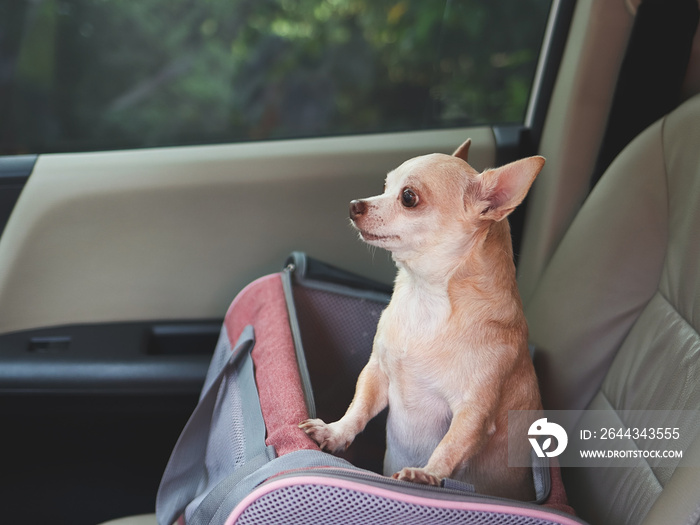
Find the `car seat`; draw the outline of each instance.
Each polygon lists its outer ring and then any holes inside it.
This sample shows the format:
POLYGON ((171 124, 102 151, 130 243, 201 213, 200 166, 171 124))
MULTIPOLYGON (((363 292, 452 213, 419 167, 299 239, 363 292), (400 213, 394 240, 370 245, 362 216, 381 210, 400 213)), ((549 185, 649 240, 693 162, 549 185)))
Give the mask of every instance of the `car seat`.
MULTIPOLYGON (((556 250, 525 307, 546 409, 569 410, 580 409, 647 410, 700 410, 700 140, 700 96, 696 96, 644 131, 616 158, 584 204, 556 250)), ((661 525, 699 523, 700 513, 700 442, 693 435, 692 444, 675 467, 658 468, 641 458, 636 468, 569 468, 562 471, 569 499, 579 516, 595 525, 661 525)))

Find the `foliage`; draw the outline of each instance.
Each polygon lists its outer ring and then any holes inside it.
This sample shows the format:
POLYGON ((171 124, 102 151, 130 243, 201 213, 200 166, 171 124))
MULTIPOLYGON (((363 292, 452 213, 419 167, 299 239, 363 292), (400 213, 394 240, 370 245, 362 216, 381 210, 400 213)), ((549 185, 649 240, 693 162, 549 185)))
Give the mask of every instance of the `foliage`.
POLYGON ((490 123, 522 122, 549 7, 549 0, 421 0, 35 0, 0 4, 0 152, 72 151, 406 130, 490 123))

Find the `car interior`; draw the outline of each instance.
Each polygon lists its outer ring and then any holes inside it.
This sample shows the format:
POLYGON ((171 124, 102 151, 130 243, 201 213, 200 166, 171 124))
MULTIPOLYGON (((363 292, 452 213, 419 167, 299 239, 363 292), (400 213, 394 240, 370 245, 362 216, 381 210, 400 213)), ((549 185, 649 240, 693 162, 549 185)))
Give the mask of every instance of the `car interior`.
MULTIPOLYGON (((349 201, 380 193, 386 173, 410 157, 431 152, 449 153, 470 136, 470 163, 480 171, 527 155, 542 154, 547 160, 527 199, 511 218, 518 277, 545 410, 614 410, 622 420, 624 411, 694 410, 697 434, 683 437, 687 447, 673 469, 641 458, 636 468, 562 468, 568 499, 578 517, 594 525, 656 525, 700 523, 700 335, 700 37, 698 0, 555 0, 549 1, 525 115, 518 123, 483 122, 455 127, 138 148, 82 151, 0 151, 0 414, 2 418, 0 488, 5 523, 155 525, 155 496, 170 452, 196 403, 227 307, 238 291, 255 278, 280 270, 288 254, 297 249, 333 265, 390 285, 396 269, 386 252, 367 250, 347 223, 349 201)), ((469 1, 458 14, 469 16, 469 1)))

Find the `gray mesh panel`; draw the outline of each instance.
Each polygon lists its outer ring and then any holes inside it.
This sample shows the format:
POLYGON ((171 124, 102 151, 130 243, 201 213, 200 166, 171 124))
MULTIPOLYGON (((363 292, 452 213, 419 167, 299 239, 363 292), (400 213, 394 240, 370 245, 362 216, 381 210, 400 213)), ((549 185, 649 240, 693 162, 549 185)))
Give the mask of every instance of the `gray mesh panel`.
POLYGON ((295 485, 276 490, 259 498, 244 511, 236 522, 236 525, 269 524, 304 525, 311 523, 322 523, 326 525, 342 525, 371 523, 405 525, 540 525, 555 524, 559 522, 524 516, 520 516, 491 512, 449 509, 409 503, 349 489, 323 485, 295 485))
MULTIPOLYGON (((294 286, 295 307, 298 319, 318 417, 328 422, 336 420, 343 416, 353 397, 357 378, 370 356, 377 324, 386 303, 300 286, 294 286)), ((357 466, 381 473, 385 446, 385 413, 372 420, 343 456, 357 466)))
POLYGON ((378 320, 385 305, 377 302, 307 288, 295 287, 295 302, 308 366, 321 417, 337 418, 342 416, 352 398, 357 377, 369 358, 378 320), (329 403, 329 399, 334 399, 334 403, 329 403))

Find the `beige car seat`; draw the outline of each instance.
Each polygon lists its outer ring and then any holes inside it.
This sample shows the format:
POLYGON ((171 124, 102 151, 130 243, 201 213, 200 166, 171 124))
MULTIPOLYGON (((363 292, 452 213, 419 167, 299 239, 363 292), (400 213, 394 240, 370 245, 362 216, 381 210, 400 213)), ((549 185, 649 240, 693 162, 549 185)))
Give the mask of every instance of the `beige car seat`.
MULTIPOLYGON (((700 96, 696 96, 643 132, 615 160, 583 206, 555 252, 525 308, 530 326, 530 341, 536 345, 536 363, 541 380, 544 404, 546 409, 683 410, 700 410, 700 173, 700 96)), ((648 525, 695 524, 700 522, 700 444, 692 435, 693 443, 675 467, 656 468, 641 459, 637 468, 570 468, 563 471, 569 499, 579 516, 596 525, 648 525)))

